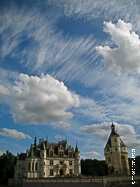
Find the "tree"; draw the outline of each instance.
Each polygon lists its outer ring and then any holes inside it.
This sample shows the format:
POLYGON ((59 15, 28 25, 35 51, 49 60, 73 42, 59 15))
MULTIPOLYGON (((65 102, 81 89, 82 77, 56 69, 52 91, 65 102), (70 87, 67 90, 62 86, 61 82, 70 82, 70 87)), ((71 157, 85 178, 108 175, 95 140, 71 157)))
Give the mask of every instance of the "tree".
POLYGON ((7 150, 5 155, 5 152, 4 154, 0 156, 0 174, 1 172, 0 179, 0 184, 7 184, 8 182, 8 178, 13 178, 14 176, 14 169, 16 161, 16 157, 10 152, 7 150))
POLYGON ((82 174, 90 176, 104 176, 108 174, 108 169, 107 165, 105 161, 99 161, 95 159, 94 160, 90 159, 87 159, 83 160, 82 158, 81 163, 81 170, 82 174))

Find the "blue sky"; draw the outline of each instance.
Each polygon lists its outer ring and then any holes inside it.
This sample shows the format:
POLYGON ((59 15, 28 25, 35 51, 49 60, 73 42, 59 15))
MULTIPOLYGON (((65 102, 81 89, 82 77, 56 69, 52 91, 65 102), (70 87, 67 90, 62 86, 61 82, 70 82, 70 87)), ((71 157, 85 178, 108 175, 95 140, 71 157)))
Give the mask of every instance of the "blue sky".
POLYGON ((140 119, 140 27, 139 19, 140 13, 140 2, 136 0, 131 1, 115 0, 110 1, 106 0, 91 1, 75 0, 36 0, 32 1, 24 0, 1 0, 0 3, 0 155, 8 149, 14 154, 26 151, 34 141, 34 137, 37 136, 37 140, 48 137, 49 142, 57 142, 67 137, 68 143, 75 148, 77 140, 81 154, 81 158, 104 159, 103 150, 110 133, 111 120, 113 120, 117 131, 128 148, 130 158, 131 156, 131 150, 136 148, 136 155, 140 155, 140 129, 139 125, 140 119))

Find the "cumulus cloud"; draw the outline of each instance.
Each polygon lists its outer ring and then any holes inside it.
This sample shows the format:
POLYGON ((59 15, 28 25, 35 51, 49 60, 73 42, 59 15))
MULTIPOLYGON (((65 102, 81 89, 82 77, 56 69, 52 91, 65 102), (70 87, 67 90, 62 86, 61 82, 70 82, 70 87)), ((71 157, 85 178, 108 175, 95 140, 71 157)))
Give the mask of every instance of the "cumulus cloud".
POLYGON ((123 141, 124 141, 128 148, 133 149, 133 148, 138 149, 140 150, 140 139, 136 139, 138 138, 128 136, 128 137, 123 136, 121 137, 123 141))
POLYGON ((94 159, 92 158, 97 157, 103 156, 99 153, 97 152, 84 152, 80 153, 86 155, 87 156, 82 156, 83 159, 90 158, 94 159))
MULTIPOLYGON (((97 136, 101 138, 100 139, 104 140, 108 140, 106 139, 108 138, 111 131, 111 124, 107 122, 105 122, 100 124, 95 125, 97 124, 90 125, 86 125, 80 128, 81 131, 85 133, 92 134, 93 136, 97 136)), ((135 133, 134 127, 128 124, 119 124, 114 122, 115 128, 120 136, 123 136, 124 134, 128 136, 130 135, 131 136, 135 136, 133 137, 137 136, 136 131, 135 133)))
POLYGON ((10 90, 9 92, 8 88, 6 88, 2 85, 0 85, 0 94, 3 95, 10 95, 10 90))
POLYGON ((56 139, 60 139, 64 137, 60 135, 56 135, 55 137, 56 139))
POLYGON ((110 22, 104 22, 105 27, 104 28, 104 32, 108 33, 111 35, 111 39, 114 41, 117 46, 118 47, 112 48, 111 48, 108 46, 102 47, 104 46, 97 46, 96 49, 99 54, 101 54, 104 60, 105 65, 107 69, 111 69, 120 74, 126 72, 124 73, 129 73, 134 71, 139 73, 140 71, 140 40, 138 35, 134 32, 132 32, 132 27, 131 23, 127 23, 122 20, 119 19, 117 24, 114 24, 110 22))
POLYGON ((3 136, 14 139, 18 140, 23 139, 28 139, 26 138, 31 139, 31 137, 30 136, 25 134, 22 132, 20 132, 14 129, 10 129, 4 128, 3 128, 1 133, 0 131, 0 135, 3 136))
POLYGON ((59 121, 59 126, 62 127, 63 130, 69 130, 71 127, 72 126, 68 123, 61 121, 60 123, 59 121))
MULTIPOLYGON (((79 99, 77 95, 71 93, 64 84, 64 83, 57 80, 49 75, 46 75, 42 74, 41 77, 33 76, 29 76, 25 74, 20 74, 20 80, 15 82, 16 85, 13 88, 11 92, 12 94, 12 109, 13 117, 16 123, 29 124, 36 124, 54 122, 64 120, 68 118, 72 118, 73 114, 72 113, 67 111, 69 108, 74 107, 78 107, 80 103, 79 99)), ((68 127, 69 125, 65 123, 61 122, 60 125, 64 128, 68 127)))

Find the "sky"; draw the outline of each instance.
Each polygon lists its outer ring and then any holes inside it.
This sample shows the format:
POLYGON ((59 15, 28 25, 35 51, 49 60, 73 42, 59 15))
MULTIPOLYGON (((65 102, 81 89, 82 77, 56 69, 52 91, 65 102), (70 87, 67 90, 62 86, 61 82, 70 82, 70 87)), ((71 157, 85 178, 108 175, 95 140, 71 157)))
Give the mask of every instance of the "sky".
POLYGON ((112 120, 119 135, 128 148, 128 156, 132 158, 132 149, 135 149, 136 155, 140 155, 140 58, 140 1, 134 0, 114 0, 110 1, 106 0, 68 0, 70 1, 62 0, 0 0, 0 155, 8 150, 15 154, 25 152, 34 142, 35 135, 38 141, 43 138, 47 138, 49 142, 56 142, 67 139, 68 144, 75 148, 77 142, 82 159, 88 158, 95 159, 104 160, 104 148, 110 134, 112 120))

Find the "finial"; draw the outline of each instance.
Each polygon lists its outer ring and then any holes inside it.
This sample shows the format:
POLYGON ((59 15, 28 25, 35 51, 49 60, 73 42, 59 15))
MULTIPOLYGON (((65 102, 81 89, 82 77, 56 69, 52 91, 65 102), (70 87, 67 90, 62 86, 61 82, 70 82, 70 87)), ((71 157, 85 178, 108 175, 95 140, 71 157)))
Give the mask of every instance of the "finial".
POLYGON ((67 141, 67 135, 66 137, 66 143, 67 141))

